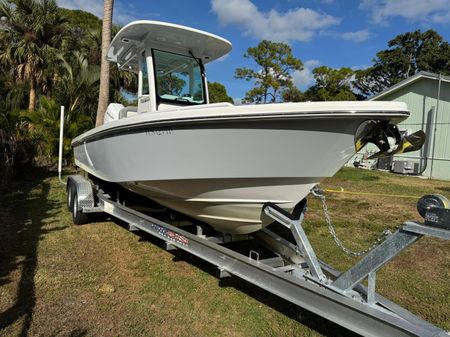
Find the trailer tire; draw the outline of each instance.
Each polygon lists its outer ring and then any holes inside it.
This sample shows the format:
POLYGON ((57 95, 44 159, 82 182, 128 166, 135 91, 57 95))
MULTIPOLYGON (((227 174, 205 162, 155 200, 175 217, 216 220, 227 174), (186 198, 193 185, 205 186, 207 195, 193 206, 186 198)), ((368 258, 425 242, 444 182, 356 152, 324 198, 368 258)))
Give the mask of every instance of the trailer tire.
POLYGON ((72 181, 72 180, 69 179, 67 183, 66 195, 67 207, 70 212, 72 212, 73 206, 73 193, 74 185, 72 181))
POLYGON ((72 197, 72 208, 71 210, 73 222, 76 225, 82 225, 87 223, 88 222, 88 218, 87 214, 83 213, 81 208, 79 204, 78 195, 76 188, 73 188, 70 190, 72 194, 71 199, 72 197))

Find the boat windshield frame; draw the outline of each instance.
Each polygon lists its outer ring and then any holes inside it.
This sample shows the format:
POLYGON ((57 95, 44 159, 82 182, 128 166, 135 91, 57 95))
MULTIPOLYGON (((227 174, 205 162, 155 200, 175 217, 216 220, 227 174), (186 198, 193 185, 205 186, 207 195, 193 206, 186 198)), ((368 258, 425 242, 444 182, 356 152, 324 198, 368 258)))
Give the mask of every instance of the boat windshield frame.
MULTIPOLYGON (((162 103, 166 103, 180 105, 200 105, 207 104, 205 76, 204 67, 201 59, 188 55, 180 54, 155 48, 151 49, 152 54, 153 70, 155 89, 155 96, 158 104, 162 103), (195 72, 200 72, 200 80, 202 100, 200 101, 194 99, 194 95, 188 94, 173 95, 169 94, 160 95, 160 90, 158 78, 158 71, 157 67, 158 63, 158 53, 161 53, 177 57, 187 60, 192 60, 191 65, 189 62, 183 63, 188 66, 185 68, 191 67, 193 79, 187 76, 192 83, 185 83, 182 87, 186 86, 189 88, 197 82, 195 78, 195 72)), ((164 75, 168 74, 170 75, 184 65, 182 64, 164 75)))

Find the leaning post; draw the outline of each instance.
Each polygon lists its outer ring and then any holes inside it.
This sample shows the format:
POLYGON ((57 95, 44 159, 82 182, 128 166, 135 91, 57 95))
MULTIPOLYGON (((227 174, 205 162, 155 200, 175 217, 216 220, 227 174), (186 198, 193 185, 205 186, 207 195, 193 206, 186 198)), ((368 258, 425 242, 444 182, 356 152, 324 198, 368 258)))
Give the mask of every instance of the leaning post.
POLYGON ((60 121, 60 130, 59 145, 59 149, 58 168, 58 177, 60 181, 64 184, 65 184, 62 179, 62 165, 63 145, 64 125, 64 106, 61 106, 60 121))

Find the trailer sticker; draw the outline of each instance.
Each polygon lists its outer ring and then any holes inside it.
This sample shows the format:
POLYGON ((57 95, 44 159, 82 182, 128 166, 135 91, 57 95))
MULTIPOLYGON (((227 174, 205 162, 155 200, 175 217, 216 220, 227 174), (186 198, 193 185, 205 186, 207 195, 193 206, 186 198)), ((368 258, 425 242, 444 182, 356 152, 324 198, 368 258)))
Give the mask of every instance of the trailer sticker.
POLYGON ((189 239, 184 236, 174 232, 162 226, 156 224, 152 224, 152 229, 156 230, 158 234, 170 240, 183 246, 188 246, 189 242, 189 239))

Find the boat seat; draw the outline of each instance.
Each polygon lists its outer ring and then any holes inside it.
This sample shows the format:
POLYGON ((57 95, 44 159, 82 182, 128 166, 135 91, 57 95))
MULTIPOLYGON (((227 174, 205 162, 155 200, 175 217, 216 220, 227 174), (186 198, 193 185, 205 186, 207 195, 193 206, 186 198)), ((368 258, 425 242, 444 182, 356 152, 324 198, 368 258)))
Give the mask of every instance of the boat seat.
POLYGON ((138 112, 138 107, 136 106, 128 106, 120 110, 119 115, 119 119, 126 118, 137 114, 138 112))

